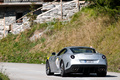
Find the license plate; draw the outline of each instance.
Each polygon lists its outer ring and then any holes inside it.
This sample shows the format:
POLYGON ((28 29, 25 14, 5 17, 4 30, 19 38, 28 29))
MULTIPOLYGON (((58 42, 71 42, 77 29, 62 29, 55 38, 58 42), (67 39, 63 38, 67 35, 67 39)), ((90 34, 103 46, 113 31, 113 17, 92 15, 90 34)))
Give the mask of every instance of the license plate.
POLYGON ((83 60, 79 62, 83 63, 94 63, 94 61, 90 60, 83 60))
POLYGON ((87 60, 84 62, 89 63, 93 63, 94 61, 87 60))

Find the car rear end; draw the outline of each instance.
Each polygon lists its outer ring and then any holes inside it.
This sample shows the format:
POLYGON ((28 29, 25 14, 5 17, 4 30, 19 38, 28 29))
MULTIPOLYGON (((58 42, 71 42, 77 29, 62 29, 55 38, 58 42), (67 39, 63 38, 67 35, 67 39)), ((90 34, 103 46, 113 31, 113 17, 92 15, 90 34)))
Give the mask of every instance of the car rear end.
POLYGON ((86 54, 82 53, 84 54, 78 54, 74 55, 74 60, 72 57, 71 60, 67 69, 66 68, 66 72, 73 73, 82 73, 86 72, 91 73, 97 73, 99 71, 107 71, 107 62, 106 58, 101 57, 105 55, 97 54, 92 53, 94 54, 88 53, 90 54, 86 54))
POLYGON ((66 73, 98 73, 107 72, 107 60, 105 56, 105 55, 98 53, 92 52, 90 53, 76 53, 70 56, 71 60, 70 58, 70 62, 67 63, 66 68, 66 73))

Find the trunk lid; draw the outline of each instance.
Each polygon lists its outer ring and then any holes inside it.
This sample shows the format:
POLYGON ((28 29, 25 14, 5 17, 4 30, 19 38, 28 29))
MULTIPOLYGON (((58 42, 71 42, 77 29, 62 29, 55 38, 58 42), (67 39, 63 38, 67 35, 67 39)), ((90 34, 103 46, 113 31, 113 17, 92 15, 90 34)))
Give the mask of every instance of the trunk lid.
POLYGON ((75 57, 81 60, 98 60, 99 58, 99 54, 97 53, 78 53, 80 54, 75 54, 75 57))

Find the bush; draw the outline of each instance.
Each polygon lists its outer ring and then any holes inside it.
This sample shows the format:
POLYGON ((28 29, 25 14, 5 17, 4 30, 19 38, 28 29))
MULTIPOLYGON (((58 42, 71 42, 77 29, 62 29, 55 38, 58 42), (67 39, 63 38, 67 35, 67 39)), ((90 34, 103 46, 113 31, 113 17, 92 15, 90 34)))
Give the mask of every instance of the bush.
POLYGON ((103 7, 107 7, 112 9, 116 9, 119 10, 120 8, 120 0, 85 0, 87 1, 91 1, 95 3, 95 5, 103 7))
POLYGON ((2 74, 1 72, 0 74, 0 80, 10 80, 7 76, 2 74))

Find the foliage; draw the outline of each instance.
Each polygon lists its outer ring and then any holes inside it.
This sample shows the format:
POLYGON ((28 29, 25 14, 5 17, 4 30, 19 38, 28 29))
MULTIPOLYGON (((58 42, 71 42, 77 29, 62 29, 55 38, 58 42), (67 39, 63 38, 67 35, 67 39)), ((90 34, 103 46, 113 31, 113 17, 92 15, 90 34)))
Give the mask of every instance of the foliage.
POLYGON ((116 9, 119 10, 120 4, 120 0, 85 0, 88 1, 92 1, 98 6, 103 7, 107 7, 112 9, 116 9))
MULTIPOLYGON (((46 42, 46 37, 41 37, 41 39, 31 42, 30 39, 31 35, 32 37, 33 35, 36 30, 44 31, 46 28, 52 26, 50 27, 55 26, 52 28, 50 28, 50 31, 53 32, 51 35, 56 31, 62 28, 62 26, 61 22, 60 22, 56 20, 53 21, 53 22, 38 24, 34 24, 32 28, 31 26, 31 29, 26 30, 26 31, 21 33, 17 35, 9 34, 5 39, 4 37, 1 41, 0 39, 0 58, 1 56, 0 60, 6 62, 16 62, 31 63, 45 63, 46 59, 47 53, 43 51, 31 51, 31 49, 33 49, 38 44, 46 42)), ((44 48, 46 45, 43 44, 44 48)), ((49 31, 48 34, 49 36, 49 31)))
POLYGON ((10 80, 7 76, 2 74, 1 72, 0 74, 0 80, 10 80))

